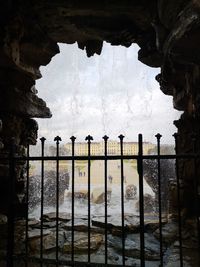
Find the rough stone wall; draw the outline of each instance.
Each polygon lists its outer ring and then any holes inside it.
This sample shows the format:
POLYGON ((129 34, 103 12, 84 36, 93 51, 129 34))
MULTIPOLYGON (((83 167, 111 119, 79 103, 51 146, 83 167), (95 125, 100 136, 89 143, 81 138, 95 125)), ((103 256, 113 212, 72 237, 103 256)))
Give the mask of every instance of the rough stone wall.
MULTIPOLYGON (((14 5, 14 1, 5 2, 1 10, 0 51, 0 116, 2 124, 0 136, 3 143, 0 147, 0 156, 5 157, 9 155, 10 151, 10 145, 13 138, 16 145, 15 150, 15 154, 24 155, 27 144, 36 144, 38 127, 37 122, 31 118, 51 118, 51 113, 45 102, 37 96, 37 91, 35 87, 35 80, 41 77, 39 69, 40 65, 44 65, 48 64, 53 56, 59 52, 57 44, 48 37, 46 35, 30 16, 28 21, 19 9, 19 6, 14 5)), ((15 175, 16 179, 15 186, 16 196, 14 197, 15 201, 16 213, 21 216, 25 211, 24 189, 25 191, 24 175, 25 167, 23 163, 17 163, 15 170, 15 175)), ((8 205, 10 196, 8 195, 9 189, 9 161, 0 161, 0 207, 1 213, 7 214, 8 210, 8 205)))
MULTIPOLYGON (((28 143, 36 143, 37 124, 32 118, 36 117, 43 118, 50 118, 51 114, 44 101, 38 98, 34 80, 41 78, 39 67, 48 64, 53 56, 60 52, 56 42, 61 42, 70 44, 77 42, 79 48, 86 50, 87 56, 91 56, 95 53, 100 54, 104 40, 112 45, 122 45, 128 47, 133 43, 137 43, 140 48, 138 55, 138 60, 151 67, 161 67, 161 72, 156 78, 160 84, 161 90, 166 94, 173 96, 175 109, 185 111, 180 120, 175 123, 178 129, 180 136, 179 152, 187 153, 192 151, 191 134, 194 130, 199 135, 200 98, 199 89, 200 70, 199 66, 200 60, 199 46, 200 42, 200 1, 196 0, 133 0, 94 1, 58 0, 54 1, 46 0, 22 0, 14 1, 10 0, 1 2, 0 17, 0 106, 0 117, 2 121, 2 128, 1 137, 4 147, 0 146, 2 155, 8 152, 8 144, 13 136, 16 141, 18 153, 23 153, 28 143)), ((195 201, 190 197, 195 191, 194 186, 187 187, 191 180, 194 181, 194 173, 193 168, 188 168, 188 162, 182 162, 182 176, 185 187, 184 191, 186 203, 192 203, 186 207, 190 209, 195 201)), ((5 166, 0 164, 0 186, 8 178, 5 170, 5 166)), ((17 180, 23 181, 22 172, 18 171, 17 180)), ((199 150, 200 142, 198 137, 196 149, 199 150)))

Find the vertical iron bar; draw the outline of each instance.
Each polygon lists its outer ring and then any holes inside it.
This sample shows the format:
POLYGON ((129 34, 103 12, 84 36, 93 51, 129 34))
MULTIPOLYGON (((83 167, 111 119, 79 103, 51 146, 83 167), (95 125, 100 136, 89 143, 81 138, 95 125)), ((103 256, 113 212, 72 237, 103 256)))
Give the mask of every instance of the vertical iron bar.
POLYGON ((163 267, 163 246, 162 229, 162 210, 161 193, 161 179, 160 162, 160 140, 162 136, 158 133, 155 137, 157 138, 157 152, 158 158, 157 162, 158 166, 158 196, 159 214, 159 230, 160 248, 160 267, 163 267))
POLYGON ((74 159, 75 151, 75 143, 76 137, 73 136, 70 138, 72 142, 72 238, 71 236, 72 240, 72 250, 71 254, 72 252, 71 258, 73 264, 74 261, 74 184, 75 180, 74 182, 75 174, 75 163, 74 159))
POLYGON ((91 259, 91 251, 90 236, 91 226, 90 222, 91 214, 90 205, 91 207, 90 202, 90 201, 91 187, 90 189, 91 183, 91 172, 90 174, 91 168, 91 158, 90 160, 91 152, 91 142, 93 139, 93 137, 89 135, 88 135, 85 140, 88 141, 88 263, 90 263, 91 259))
POLYGON ((108 260, 108 231, 107 227, 108 221, 107 222, 108 209, 107 205, 108 201, 107 196, 107 188, 108 190, 107 181, 107 177, 108 179, 107 174, 107 142, 109 138, 109 137, 105 135, 103 138, 104 140, 104 153, 105 157, 104 166, 104 174, 105 184, 104 182, 105 188, 105 263, 107 266, 108 260))
POLYGON ((58 251, 59 245, 59 145, 60 141, 62 141, 60 137, 58 136, 54 138, 54 141, 56 141, 56 266, 58 267, 59 265, 59 249, 58 251))
POLYGON ((9 173, 10 175, 8 183, 9 207, 8 205, 8 222, 7 224, 8 228, 7 232, 8 230, 7 237, 8 235, 7 244, 7 267, 12 267, 14 266, 13 262, 14 242, 14 217, 15 219, 14 210, 14 204, 15 184, 15 142, 14 138, 12 138, 11 143, 9 158, 9 173))
POLYGON ((122 231, 122 263, 124 267, 125 265, 125 235, 124 218, 124 173, 123 156, 123 140, 124 136, 122 135, 119 136, 120 142, 120 152, 121 160, 120 158, 121 164, 121 215, 122 231))
POLYGON ((144 197, 143 178, 143 138, 142 134, 139 134, 138 137, 139 144, 138 159, 138 165, 139 183, 139 197, 140 215, 140 253, 141 267, 145 267, 145 249, 144 232, 145 228, 144 227, 144 197))
MULTIPOLYGON (((200 250, 200 222, 199 215, 200 217, 199 210, 198 200, 199 196, 199 189, 198 191, 199 184, 197 170, 197 159, 195 156, 194 161, 194 180, 195 196, 195 208, 197 227, 198 242, 199 248, 200 250)), ((197 157, 197 135, 195 134, 193 134, 192 138, 193 148, 193 152, 197 157)))
POLYGON ((40 266, 42 267, 43 265, 43 218, 44 202, 44 158, 43 160, 44 154, 44 144, 46 139, 43 136, 41 139, 40 137, 41 143, 41 154, 42 158, 41 163, 41 212, 40 217, 41 217, 40 236, 40 266))
MULTIPOLYGON (((182 224, 181 207, 180 189, 180 185, 179 168, 179 162, 177 158, 176 159, 176 170, 177 188, 177 202, 178 208, 178 222, 179 240, 179 245, 180 263, 180 267, 183 267, 183 258, 182 235, 182 224)), ((178 134, 176 133, 172 136, 174 136, 175 142, 175 150, 177 156, 179 152, 178 149, 178 134)))
POLYGON ((26 235, 25 250, 26 258, 25 262, 25 266, 28 267, 28 258, 27 260, 28 256, 28 225, 29 213, 28 215, 29 209, 29 160, 30 152, 29 154, 30 148, 29 150, 29 145, 28 143, 27 150, 27 166, 26 173, 27 177, 26 184, 26 209, 27 207, 26 214, 26 228, 25 232, 26 230, 25 237, 26 235))

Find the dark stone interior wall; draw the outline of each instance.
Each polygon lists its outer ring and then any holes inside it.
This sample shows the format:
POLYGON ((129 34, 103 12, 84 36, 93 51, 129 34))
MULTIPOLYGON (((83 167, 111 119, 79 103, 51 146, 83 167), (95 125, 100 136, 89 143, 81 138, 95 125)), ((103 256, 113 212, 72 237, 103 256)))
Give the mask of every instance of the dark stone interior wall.
MULTIPOLYGON (((2 156, 8 153, 10 140, 14 136, 17 146, 17 153, 23 154, 28 143, 35 144, 37 136, 37 123, 31 118, 51 118, 51 113, 42 99, 38 98, 34 82, 41 77, 39 66, 48 64, 53 56, 59 53, 58 42, 71 44, 77 42, 79 48, 86 50, 87 56, 91 56, 95 53, 100 54, 104 40, 112 45, 122 45, 128 47, 133 43, 137 43, 140 48, 138 55, 138 60, 151 67, 161 67, 161 72, 156 78, 164 94, 173 95, 174 107, 185 112, 176 123, 180 137, 179 152, 188 153, 192 151, 191 133, 195 132, 198 136, 195 148, 199 151, 200 96, 199 84, 200 76, 200 55, 199 51, 200 43, 200 2, 196 0, 133 0, 94 1, 59 0, 55 1, 47 0, 10 0, 1 2, 0 16, 0 118, 2 122, 0 152, 2 156)), ((192 214, 194 203, 193 194, 195 189, 193 183, 195 174, 189 162, 182 162, 181 171, 184 187, 184 205, 192 214)), ((6 199, 8 173, 6 164, 0 163, 0 204, 6 199)), ((23 166, 18 166, 16 184, 19 189, 18 195, 23 193, 23 166)), ((0 210, 6 214, 6 207, 2 206, 0 210)))

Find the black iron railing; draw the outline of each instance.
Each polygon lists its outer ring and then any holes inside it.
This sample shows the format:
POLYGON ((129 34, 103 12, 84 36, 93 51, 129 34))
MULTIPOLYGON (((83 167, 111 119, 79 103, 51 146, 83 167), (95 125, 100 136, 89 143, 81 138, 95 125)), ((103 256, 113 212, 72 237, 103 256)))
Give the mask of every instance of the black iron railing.
MULTIPOLYGON (((123 145, 124 135, 119 135, 120 145, 120 155, 108 155, 108 137, 104 135, 104 155, 95 156, 91 154, 91 144, 93 139, 90 135, 86 137, 88 148, 88 156, 79 156, 75 155, 76 138, 72 135, 71 139, 72 155, 62 156, 59 155, 59 149, 61 138, 57 136, 54 140, 56 143, 56 156, 45 156, 45 138, 41 138, 41 156, 30 156, 29 147, 27 150, 27 155, 23 157, 16 155, 13 144, 8 160, 10 172, 10 181, 9 192, 10 198, 8 218, 8 235, 7 258, 7 267, 14 267, 14 260, 23 259, 25 263, 25 266, 29 266, 29 262, 38 262, 42 266, 47 266, 43 264, 53 264, 57 266, 65 265, 70 266, 114 266, 108 263, 108 233, 109 235, 108 223, 108 162, 112 160, 120 160, 121 192, 121 234, 122 256, 122 264, 117 266, 126 266, 126 227, 124 223, 124 218, 125 214, 124 207, 124 160, 136 160, 139 179, 139 202, 140 242, 140 266, 145 267, 145 232, 144 199, 144 173, 143 164, 144 160, 153 160, 157 162, 158 203, 159 232, 160 250, 160 255, 159 266, 164 266, 164 259, 163 236, 162 229, 163 225, 162 216, 162 208, 161 161, 169 159, 175 160, 176 166, 177 202, 178 223, 179 257, 180 266, 183 266, 182 222, 181 207, 180 184, 179 160, 193 160, 196 174, 197 172, 197 159, 199 159, 200 155, 196 154, 195 147, 193 153, 189 154, 178 154, 177 145, 178 139, 177 135, 174 135, 177 154, 171 155, 162 155, 160 152, 161 145, 160 144, 161 134, 156 134, 157 144, 157 153, 153 155, 143 155, 143 139, 141 133, 138 137, 138 155, 123 155, 123 145), (100 160, 104 162, 104 199, 105 207, 104 211, 105 215, 104 248, 104 262, 101 264, 91 262, 91 161, 100 160), (88 178, 87 191, 87 224, 88 239, 87 262, 75 261, 75 236, 74 238, 75 229, 75 161, 87 161, 88 178), (71 161, 71 215, 71 260, 62 260, 59 256, 59 182, 60 175, 59 161, 71 161), (49 259, 44 256, 43 246, 44 244, 44 190, 45 162, 56 161, 56 220, 55 224, 56 238, 56 250, 54 259, 49 259), (40 257, 34 257, 29 250, 29 219, 28 208, 29 200, 30 170, 29 168, 30 162, 41 162, 41 185, 40 192, 41 196, 40 201, 40 257), (15 216, 15 202, 14 198, 15 192, 16 165, 23 160, 27 165, 27 172, 26 197, 27 209, 25 221, 25 251, 20 255, 16 255, 14 250, 15 216)), ((198 236, 200 227, 199 218, 199 214, 197 214, 197 224, 198 236)), ((196 194, 196 201, 198 201, 199 194, 197 189, 196 194)), ((198 178, 195 182, 196 189, 198 187, 198 178)), ((5 157, 0 160, 6 161, 5 157)))

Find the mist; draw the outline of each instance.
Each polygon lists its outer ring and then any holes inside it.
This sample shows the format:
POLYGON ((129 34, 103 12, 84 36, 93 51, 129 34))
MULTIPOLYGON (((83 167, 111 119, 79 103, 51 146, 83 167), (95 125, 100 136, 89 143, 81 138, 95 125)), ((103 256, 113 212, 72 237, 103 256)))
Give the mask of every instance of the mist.
POLYGON ((145 141, 155 142, 155 134, 159 133, 163 134, 162 143, 173 143, 172 134, 177 131, 172 121, 179 118, 180 112, 173 109, 172 97, 164 95, 159 88, 159 84, 155 80, 155 76, 160 72, 160 68, 151 68, 141 63, 137 59, 138 46, 133 45, 129 48, 117 47, 104 43, 102 54, 87 58, 85 51, 78 49, 77 44, 71 45, 66 45, 60 44, 60 54, 54 57, 48 66, 41 68, 43 78, 37 81, 36 86, 39 92, 39 96, 43 98, 47 103, 51 110, 53 115, 51 119, 38 119, 39 127, 39 137, 45 136, 49 142, 53 141, 54 137, 58 135, 61 136, 64 142, 70 142, 69 138, 73 135, 77 136, 77 141, 83 141, 88 134, 92 135, 95 141, 101 140, 103 135, 107 134, 112 140, 116 140, 119 134, 125 135, 125 141, 136 141, 138 133, 143 133, 145 141))

